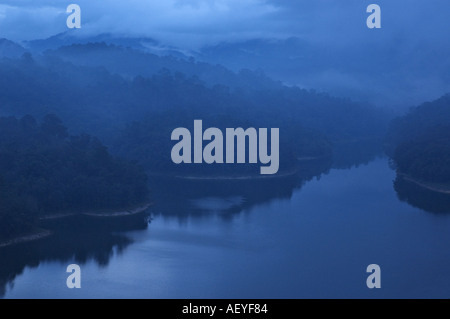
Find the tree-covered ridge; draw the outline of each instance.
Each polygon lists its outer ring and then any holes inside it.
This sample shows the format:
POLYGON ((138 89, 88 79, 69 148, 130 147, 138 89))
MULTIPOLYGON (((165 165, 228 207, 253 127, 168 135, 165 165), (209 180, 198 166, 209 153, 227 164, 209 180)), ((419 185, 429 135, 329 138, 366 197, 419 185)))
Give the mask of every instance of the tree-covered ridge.
POLYGON ((410 140, 399 144, 395 150, 394 159, 400 172, 404 173, 417 178, 420 180, 438 183, 450 183, 450 125, 446 126, 439 126, 432 128, 424 132, 414 140, 410 140))
POLYGON ((159 73, 162 68, 173 73, 180 73, 190 77, 194 77, 200 80, 209 87, 216 85, 225 85, 231 87, 268 88, 276 86, 281 86, 281 82, 275 81, 264 75, 261 71, 255 72, 245 69, 235 72, 232 71, 219 64, 211 64, 198 61, 193 58, 187 59, 178 58, 171 55, 160 56, 150 53, 111 44, 107 44, 103 42, 92 42, 84 44, 74 44, 67 46, 63 46, 55 50, 49 50, 44 53, 48 57, 56 57, 72 63, 76 65, 94 67, 103 67, 113 74, 118 74, 127 78, 131 79, 137 76, 141 76, 149 78, 159 73))
POLYGON ((435 101, 423 104, 415 108, 411 109, 408 114, 393 121, 388 134, 388 143, 390 143, 393 149, 392 156, 397 166, 398 171, 422 181, 446 184, 450 184, 450 95, 446 95, 435 101))
POLYGON ((424 103, 414 108, 411 108, 409 112, 405 115, 392 120, 388 131, 387 138, 388 143, 397 145, 403 142, 420 139, 423 134, 425 134, 437 126, 445 126, 450 125, 450 93, 434 101, 424 103))
POLYGON ((69 60, 50 54, 39 56, 26 55, 20 59, 14 60, 8 59, 0 60, 0 102, 3 106, 0 115, 11 115, 21 116, 28 114, 39 117, 49 113, 55 114, 71 125, 70 129, 79 132, 85 131, 100 137, 106 142, 122 127, 131 122, 158 115, 164 112, 178 113, 186 110, 198 116, 210 112, 256 118, 262 113, 269 119, 294 120, 303 127, 321 132, 333 141, 339 142, 360 139, 380 138, 385 132, 388 116, 380 110, 368 105, 296 87, 289 87, 268 79, 263 73, 246 70, 235 73, 221 67, 184 61, 189 68, 181 67, 177 61, 166 58, 166 69, 156 69, 160 65, 156 62, 151 63, 152 72, 148 72, 148 63, 139 63, 135 68, 131 77, 118 75, 114 69, 108 69, 113 65, 119 64, 127 71, 127 63, 134 63, 133 53, 120 48, 96 44, 77 46, 77 59, 69 60), (86 66, 80 59, 96 51, 99 46, 103 60, 97 59, 99 64, 86 66), (192 70, 205 74, 200 70, 204 67, 208 69, 209 76, 198 77, 192 70), (117 59, 108 60, 117 50, 120 54, 120 62, 112 63, 117 59))
MULTIPOLYGON (((279 150, 280 165, 278 173, 282 175, 295 172, 300 158, 332 158, 332 144, 323 134, 304 128, 296 122, 283 117, 271 118, 264 114, 259 114, 258 118, 246 117, 245 112, 235 109, 227 114, 221 112, 212 106, 209 110, 198 113, 193 113, 187 110, 175 113, 164 113, 154 117, 150 117, 129 124, 123 131, 115 148, 119 154, 135 159, 151 174, 162 175, 200 176, 211 177, 220 175, 230 177, 248 175, 259 175, 260 164, 248 164, 248 148, 249 139, 246 139, 247 147, 245 164, 176 164, 172 163, 171 154, 172 147, 178 142, 170 140, 172 129, 179 127, 184 127, 193 132, 194 120, 203 119, 203 131, 212 126, 218 128, 223 132, 228 128, 268 128, 275 127, 280 129, 279 150)), ((203 148, 207 145, 209 141, 203 141, 203 148)), ((222 147, 225 151, 225 135, 222 147)))
POLYGON ((70 136, 60 120, 55 115, 47 115, 40 124, 31 115, 19 119, 12 117, 0 117, 0 237, 7 237, 30 230, 37 222, 38 216, 59 212, 74 212, 85 210, 124 208, 142 203, 147 200, 148 193, 146 176, 140 167, 133 163, 111 156, 105 146, 97 139, 87 135, 70 136))
MULTIPOLYGON (((137 160, 149 170, 158 172, 180 170, 195 170, 201 167, 192 165, 175 168, 170 158, 170 151, 173 144, 170 138, 172 130, 178 127, 191 127, 195 119, 203 120, 205 127, 232 128, 280 128, 280 171, 291 170, 297 158, 329 156, 344 144, 363 142, 370 144, 377 143, 385 133, 388 120, 387 114, 371 106, 296 87, 289 87, 269 79, 260 73, 247 70, 235 73, 225 69, 228 77, 222 76, 223 68, 190 61, 179 62, 169 58, 163 59, 169 68, 156 71, 158 57, 102 44, 88 44, 64 48, 58 51, 62 56, 50 52, 41 56, 32 56, 26 53, 21 59, 0 59, 0 103, 3 107, 0 111, 0 115, 22 116, 26 114, 41 117, 48 113, 54 113, 70 126, 71 132, 85 132, 100 137, 114 154, 137 160), (119 55, 123 67, 126 71, 132 63, 135 77, 115 74, 111 67, 119 55), (200 72, 203 67, 216 77, 200 78, 181 65, 200 72), (134 53, 149 61, 153 69, 149 74, 147 64, 143 62, 137 64, 133 61, 134 53), (87 58, 83 53, 97 55, 95 66, 85 62, 87 58), (76 53, 72 59, 67 59, 67 51, 76 53)), ((203 173, 236 173, 235 168, 242 172, 257 171, 257 165, 211 165, 201 169, 203 173)))

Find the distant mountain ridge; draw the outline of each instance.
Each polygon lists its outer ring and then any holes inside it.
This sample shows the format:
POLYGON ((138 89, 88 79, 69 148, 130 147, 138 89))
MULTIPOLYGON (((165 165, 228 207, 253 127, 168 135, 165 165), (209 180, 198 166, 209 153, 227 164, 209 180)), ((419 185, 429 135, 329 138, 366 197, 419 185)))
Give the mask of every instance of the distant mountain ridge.
MULTIPOLYGON (((238 73, 240 69, 260 70, 268 76, 287 85, 293 85, 322 92, 327 92, 335 96, 348 97, 358 101, 371 103, 383 107, 405 111, 412 105, 416 105, 444 94, 450 90, 450 53, 447 49, 437 50, 419 42, 411 46, 391 45, 380 39, 372 41, 368 39, 351 47, 334 43, 325 43, 318 40, 297 37, 281 38, 258 38, 206 44, 194 50, 166 44, 163 40, 147 37, 118 35, 111 33, 82 36, 78 31, 70 30, 45 39, 26 41, 20 44, 24 49, 36 54, 73 45, 86 45, 90 43, 102 43, 160 57, 169 57, 186 61, 194 59, 198 62, 207 63, 213 66, 219 65, 238 73)), ((24 50, 17 47, 11 49, 9 43, 0 57, 23 54, 24 50)))
POLYGON ((19 44, 4 38, 0 39, 0 58, 17 58, 23 55, 27 50, 19 44))
POLYGON ((60 33, 45 39, 32 40, 24 42, 24 46, 28 48, 32 51, 41 53, 47 50, 54 50, 64 46, 69 46, 74 44, 105 43, 109 45, 114 45, 119 47, 128 48, 143 52, 164 56, 169 55, 181 58, 188 58, 180 49, 164 45, 154 39, 147 37, 133 37, 117 36, 108 33, 104 33, 92 36, 77 36, 72 32, 67 32, 60 33))
POLYGON ((128 47, 127 48, 113 44, 108 44, 104 42, 96 42, 98 43, 75 44, 60 47, 54 50, 47 50, 44 54, 44 56, 56 57, 63 60, 77 65, 91 67, 105 67, 110 73, 115 73, 128 78, 133 78, 137 76, 151 77, 160 72, 165 70, 174 73, 181 73, 189 77, 194 77, 198 79, 208 86, 221 85, 225 85, 233 88, 240 87, 265 88, 277 85, 277 81, 272 80, 260 72, 255 72, 248 70, 242 70, 239 72, 232 71, 221 65, 199 62, 192 58, 188 60, 171 56, 161 56, 151 53, 142 51, 128 47))

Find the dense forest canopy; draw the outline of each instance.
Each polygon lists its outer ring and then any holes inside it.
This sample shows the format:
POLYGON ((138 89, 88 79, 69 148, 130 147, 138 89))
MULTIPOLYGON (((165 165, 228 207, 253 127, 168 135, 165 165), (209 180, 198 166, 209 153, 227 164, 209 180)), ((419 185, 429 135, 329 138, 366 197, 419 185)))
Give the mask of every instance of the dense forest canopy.
MULTIPOLYGON (((223 68, 208 65, 209 73, 214 74, 215 80, 199 76, 173 62, 170 67, 161 69, 158 61, 141 63, 130 78, 121 76, 109 67, 107 51, 126 50, 115 47, 102 47, 102 53, 105 57, 94 66, 84 66, 75 64, 55 55, 32 56, 28 54, 17 60, 5 59, 0 61, 1 88, 0 101, 4 112, 21 116, 28 114, 42 116, 47 113, 55 113, 68 123, 73 123, 71 129, 84 130, 96 135, 109 137, 113 131, 100 131, 98 123, 102 129, 114 126, 119 127, 131 120, 137 120, 145 116, 167 111, 176 112, 187 110, 194 112, 212 113, 216 110, 229 113, 239 109, 237 117, 241 115, 256 117, 261 113, 270 113, 271 117, 283 119, 293 118, 307 128, 320 130, 334 140, 344 140, 368 137, 379 137, 384 134, 388 118, 387 114, 376 108, 346 99, 332 97, 326 94, 282 85, 278 82, 272 81, 260 72, 246 70, 236 73, 224 69, 229 76, 222 76, 223 68), (152 67, 153 71, 147 73, 146 68, 152 67)), ((112 64, 122 66, 135 61, 131 57, 121 59, 127 51, 120 54, 121 60, 114 60, 112 64)), ((95 48, 97 44, 86 44, 77 56, 83 57, 95 48)), ((185 62, 194 70, 201 68, 197 62, 185 62)))
MULTIPOLYGON (((270 124, 280 128, 280 142, 279 149, 280 167, 279 171, 281 174, 291 172, 296 168, 298 159, 302 157, 325 158, 331 158, 332 148, 330 141, 323 134, 302 128, 297 122, 287 120, 282 124, 279 119, 273 119, 262 116, 256 118, 246 117, 236 118, 235 114, 229 114, 220 112, 207 114, 203 111, 198 117, 189 112, 180 112, 175 115, 171 113, 166 113, 153 117, 148 117, 138 122, 130 123, 123 132, 115 148, 119 154, 138 160, 151 174, 201 175, 206 176, 217 175, 225 176, 247 175, 259 175, 259 165, 248 164, 248 151, 246 155, 246 164, 231 165, 227 164, 200 164, 178 165, 173 163, 171 159, 171 149, 176 142, 170 140, 172 129, 178 127, 184 127, 193 132, 194 119, 203 118, 203 128, 214 127, 219 128, 223 133, 228 128, 268 128, 270 124)), ((222 145, 225 150, 225 138, 222 145)), ((205 140, 203 146, 209 144, 205 140)), ((247 146, 250 141, 246 139, 247 146)))
POLYGON ((160 56, 130 48, 126 48, 119 46, 102 42, 97 43, 75 44, 67 46, 63 46, 55 50, 49 50, 44 52, 45 56, 57 58, 80 66, 95 67, 103 67, 112 73, 121 75, 129 80, 137 76, 150 77, 159 73, 161 69, 169 70, 175 73, 181 73, 189 77, 196 77, 208 86, 221 85, 225 85, 235 88, 239 87, 260 88, 268 88, 276 86, 283 86, 280 82, 272 80, 261 72, 253 72, 247 69, 234 72, 218 64, 211 64, 197 61, 193 58, 187 59, 178 58, 171 55, 164 56, 160 56))
POLYGON ((230 128, 280 128, 280 173, 292 172, 302 158, 331 158, 338 150, 348 150, 350 145, 379 143, 384 135, 389 118, 388 114, 372 106, 297 87, 290 87, 269 78, 260 71, 242 70, 236 73, 221 66, 173 57, 163 57, 123 47, 101 43, 88 43, 71 45, 32 55, 27 51, 18 57, 13 54, 0 59, 0 116, 4 116, 0 122, 0 183, 3 236, 33 227, 40 214, 71 210, 114 208, 128 206, 145 200, 147 193, 146 171, 153 174, 216 175, 234 176, 238 175, 259 174, 259 165, 199 165, 177 166, 170 160, 170 150, 174 144, 170 138, 172 130, 178 127, 192 128, 194 119, 203 120, 205 127, 230 128), (139 165, 131 163, 126 160, 135 160, 139 165), (34 118, 44 118, 41 123, 34 118), (128 159, 122 161, 114 156, 128 159))
POLYGON ((446 95, 433 102, 425 103, 417 107, 412 109, 404 116, 396 119, 392 121, 387 137, 390 152, 400 172, 411 176, 423 181, 439 183, 450 183, 450 95, 446 95))
MULTIPOLYGON (((208 120, 213 114, 220 122, 211 124, 228 127, 237 122, 264 127, 279 127, 289 132, 289 127, 299 126, 304 131, 312 131, 316 135, 325 137, 334 145, 363 140, 370 142, 381 139, 385 132, 390 115, 371 106, 296 87, 288 87, 267 78, 263 73, 246 70, 235 73, 220 67, 192 61, 179 61, 173 58, 163 58, 114 46, 101 44, 84 44, 60 49, 78 52, 79 66, 76 59, 69 60, 65 55, 48 52, 41 56, 26 54, 20 59, 4 59, 0 61, 1 88, 0 99, 3 114, 21 116, 28 114, 40 117, 48 113, 56 114, 70 125, 70 130, 77 133, 86 132, 100 137, 110 147, 123 137, 122 129, 137 121, 168 116, 180 121, 173 121, 173 129, 185 122, 191 123, 195 118, 208 120), (133 68, 133 77, 126 76, 114 69, 112 65, 128 69, 127 64, 134 63, 134 53, 145 59, 133 68), (98 59, 86 66, 89 56, 99 50, 98 59), (120 61, 110 58, 116 54, 120 57, 120 61), (168 68, 157 69, 162 64, 168 68), (159 59, 166 59, 163 64, 159 59), (198 71, 204 68, 208 71, 198 71), (201 73, 190 72, 194 70, 201 73)), ((297 139, 298 134, 283 134, 297 139)))
POLYGON ((26 116, 20 119, 13 117, 0 117, 0 236, 4 237, 21 231, 25 231, 36 225, 38 216, 45 214, 90 210, 122 208, 140 204, 147 200, 148 192, 147 179, 141 168, 135 164, 111 156, 104 145, 97 139, 88 135, 70 136, 60 120, 55 115, 46 115, 40 124, 32 116, 26 116))

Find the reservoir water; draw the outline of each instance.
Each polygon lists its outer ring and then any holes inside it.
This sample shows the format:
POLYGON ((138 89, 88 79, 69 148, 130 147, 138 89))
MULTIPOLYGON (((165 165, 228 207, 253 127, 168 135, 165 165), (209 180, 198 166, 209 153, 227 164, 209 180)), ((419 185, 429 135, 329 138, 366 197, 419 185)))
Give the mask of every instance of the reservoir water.
POLYGON ((389 166, 387 158, 378 158, 367 164, 340 169, 334 168, 322 174, 300 181, 271 182, 263 189, 250 185, 241 191, 233 185, 220 191, 206 191, 211 188, 205 185, 205 190, 168 183, 164 187, 155 185, 155 204, 150 210, 151 222, 142 227, 120 232, 88 231, 74 235, 63 233, 48 239, 0 251, 0 294, 5 298, 446 298, 450 297, 450 214, 427 211, 400 200, 394 187, 395 173, 389 166), (371 263, 381 266, 381 289, 370 289, 366 286, 367 268, 371 263), (80 265, 82 289, 68 289, 66 267, 74 263, 80 265))

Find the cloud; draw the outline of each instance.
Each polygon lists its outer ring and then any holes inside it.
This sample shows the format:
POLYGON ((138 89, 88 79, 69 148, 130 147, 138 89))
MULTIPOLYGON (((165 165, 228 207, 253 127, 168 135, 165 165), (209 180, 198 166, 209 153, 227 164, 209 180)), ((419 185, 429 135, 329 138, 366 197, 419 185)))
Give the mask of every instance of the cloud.
POLYGON ((448 30, 447 14, 450 8, 450 2, 446 0, 436 0, 432 2, 420 0, 378 0, 374 1, 354 0, 339 1, 325 0, 157 0, 39 0, 3 0, 0 6, 0 36, 18 40, 26 40, 46 37, 67 30, 65 9, 71 2, 81 5, 83 27, 79 34, 116 33, 124 35, 149 36, 180 46, 196 46, 228 40, 240 40, 259 37, 274 38, 297 36, 313 41, 339 45, 348 45, 371 41, 383 43, 393 39, 415 42, 419 40, 441 42, 443 30, 448 30), (382 9, 382 29, 371 33, 365 25, 366 7, 373 2, 378 3, 382 9))
MULTIPOLYGON (((294 65, 292 70, 314 64, 315 69, 304 78, 294 73, 302 84, 308 84, 334 92, 349 89, 352 96, 357 92, 371 93, 371 101, 391 99, 393 104, 412 99, 427 98, 449 90, 450 77, 448 71, 450 63, 450 44, 448 40, 450 1, 445 0, 424 1, 420 0, 214 0, 8 0, 2 0, 0 7, 0 36, 18 41, 44 38, 66 31, 66 7, 72 3, 80 4, 82 11, 82 29, 73 32, 81 36, 111 33, 122 36, 144 36, 153 38, 165 44, 188 50, 222 42, 235 42, 253 39, 299 37, 304 45, 284 55, 278 51, 278 56, 302 56, 308 48, 311 56, 303 65, 294 65), (372 2, 381 6, 382 29, 369 30, 366 25, 367 14, 366 9, 372 2)), ((288 62, 274 60, 264 62, 262 66, 284 64, 288 62)))
POLYGON ((33 7, 29 6, 21 7, 13 5, 4 4, 0 4, 0 37, 3 37, 11 39, 17 39, 21 40, 27 38, 34 38, 36 37, 52 35, 58 28, 57 22, 60 20, 65 21, 65 10, 57 7, 47 6, 33 7))
MULTIPOLYGON (((136 0, 79 0, 74 3, 79 4, 82 10, 82 29, 80 33, 88 34, 105 33, 110 32, 119 34, 145 36, 166 39, 166 42, 174 42, 178 44, 191 45, 200 44, 208 39, 216 41, 224 40, 230 37, 242 37, 270 35, 270 19, 278 10, 277 6, 267 1, 257 0, 168 0, 161 1, 136 0)), ((27 40, 52 35, 66 30, 66 16, 65 9, 70 2, 43 0, 37 5, 35 1, 7 1, 0 8, 0 36, 21 40, 27 40)))

